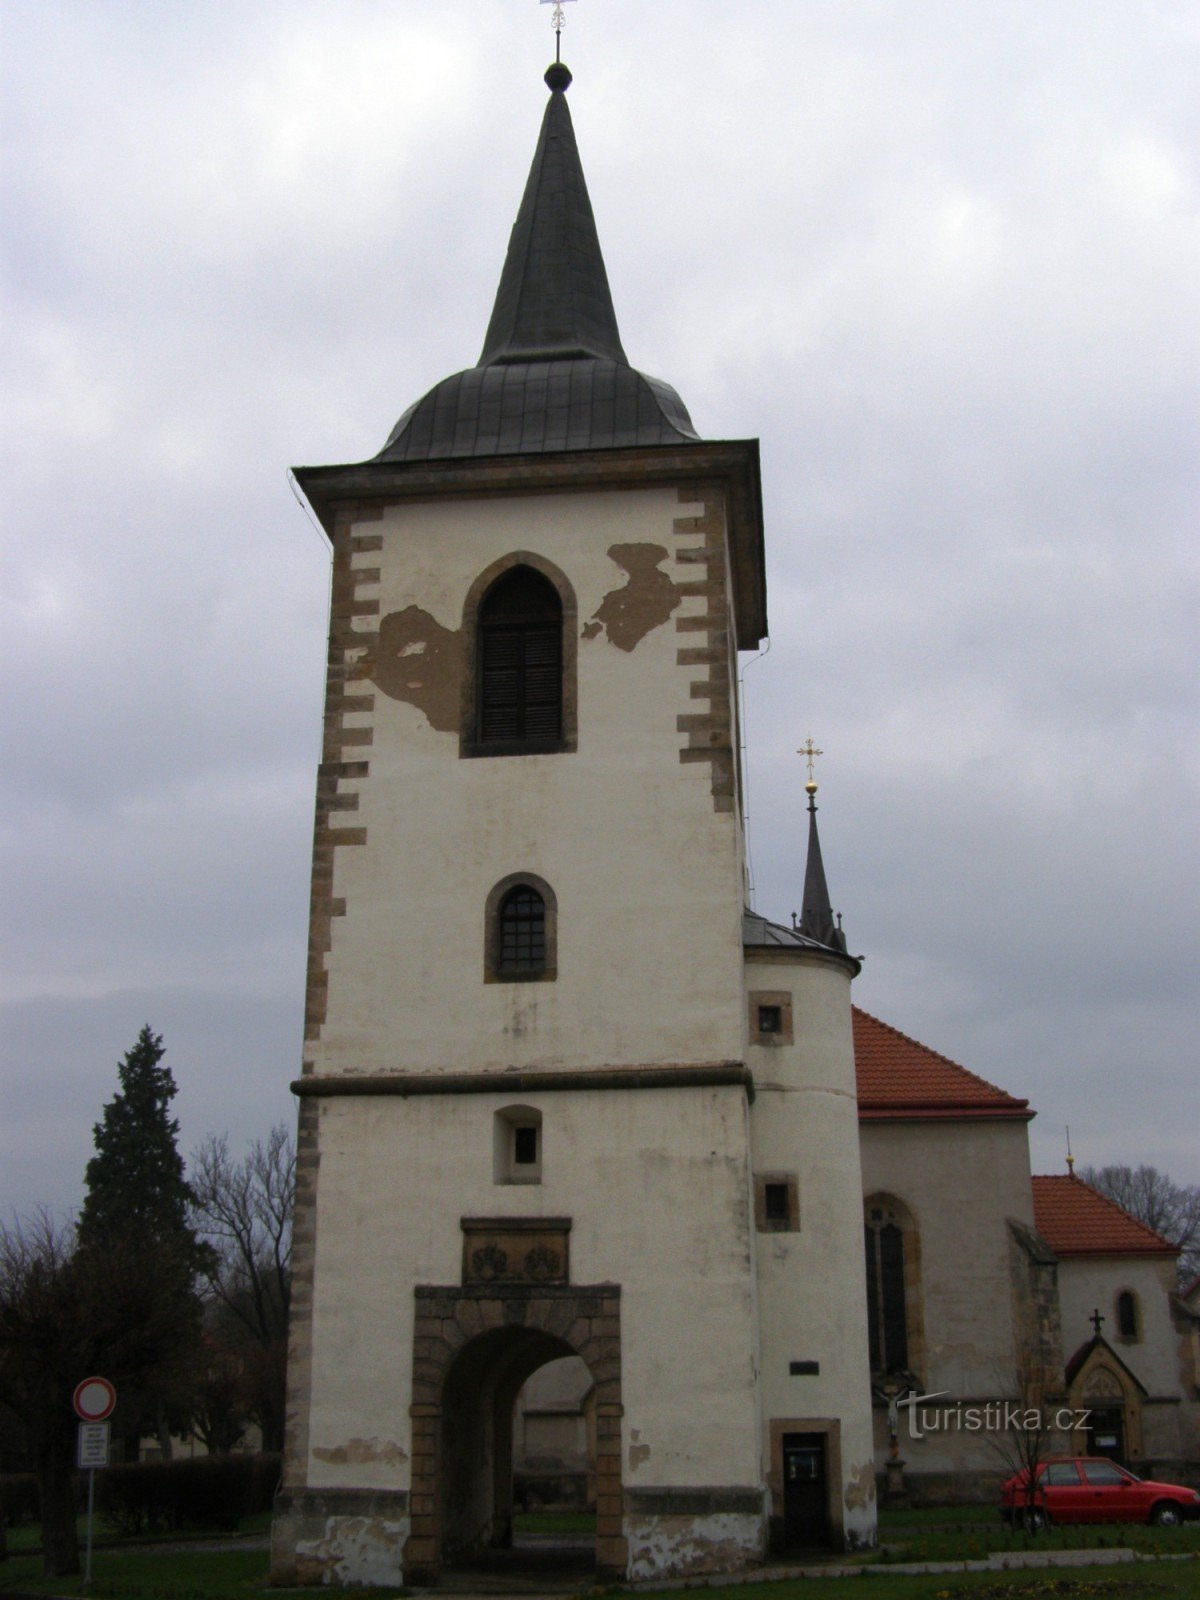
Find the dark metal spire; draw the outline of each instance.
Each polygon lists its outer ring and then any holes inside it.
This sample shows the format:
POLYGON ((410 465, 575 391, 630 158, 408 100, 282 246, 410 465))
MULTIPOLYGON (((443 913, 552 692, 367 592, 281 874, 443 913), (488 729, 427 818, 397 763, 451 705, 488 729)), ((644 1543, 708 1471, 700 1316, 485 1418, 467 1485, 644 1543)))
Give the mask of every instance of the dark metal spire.
POLYGON ((669 384, 632 369, 624 353, 565 94, 572 73, 557 61, 544 74, 551 92, 521 205, 511 237, 483 350, 476 366, 442 380, 402 415, 376 461, 393 462, 686 444, 698 438, 682 400, 669 384))
POLYGON ((525 191, 514 227, 479 365, 510 362, 596 357, 626 362, 565 93, 572 76, 564 64, 554 63, 544 76, 551 90, 525 191))
POLYGON ((807 784, 809 824, 807 857, 802 909, 798 929, 805 935, 828 947, 845 953, 847 949, 845 937, 832 909, 822 859, 817 825, 815 797, 817 790, 817 784, 810 778, 807 784))

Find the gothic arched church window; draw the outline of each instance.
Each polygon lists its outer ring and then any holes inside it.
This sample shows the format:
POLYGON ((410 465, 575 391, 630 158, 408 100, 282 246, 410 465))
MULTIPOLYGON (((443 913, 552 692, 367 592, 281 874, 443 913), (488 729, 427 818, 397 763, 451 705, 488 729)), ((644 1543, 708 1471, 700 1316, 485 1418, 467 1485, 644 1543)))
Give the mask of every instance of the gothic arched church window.
POLYGON ((472 584, 464 600, 462 628, 465 662, 460 749, 462 757, 496 757, 568 752, 576 748, 577 696, 577 604, 571 582, 553 563, 530 551, 514 551, 491 564, 472 584))
POLYGON ((514 566, 492 585, 479 608, 477 735, 479 746, 514 753, 554 748, 562 737, 562 605, 550 581, 528 566, 514 566))
POLYGON ((865 1204, 865 1240, 869 1343, 871 1371, 878 1374, 906 1373, 919 1365, 915 1324, 920 1320, 916 1290, 917 1264, 917 1235, 908 1211, 892 1197, 873 1196, 865 1204))

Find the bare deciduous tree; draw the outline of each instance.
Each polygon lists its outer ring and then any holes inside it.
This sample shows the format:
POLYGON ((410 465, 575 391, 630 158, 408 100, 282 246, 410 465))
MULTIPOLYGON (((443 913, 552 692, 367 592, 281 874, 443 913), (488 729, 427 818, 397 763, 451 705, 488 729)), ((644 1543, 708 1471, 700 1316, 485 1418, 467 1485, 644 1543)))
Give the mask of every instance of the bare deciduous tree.
POLYGON ((1007 1382, 1001 1385, 1001 1393, 1006 1391, 1016 1398, 1000 1405, 1001 1429, 987 1435, 988 1444, 1018 1480, 1014 1520, 1035 1535, 1044 1525, 1045 1515, 1036 1504, 1040 1470, 1050 1454, 1063 1446, 1059 1426, 1062 1403, 1061 1376, 1046 1361, 1043 1353, 1031 1347, 1022 1351, 1007 1382))
POLYGON ((1182 1285, 1190 1284, 1200 1273, 1200 1185, 1182 1186, 1152 1166, 1109 1165, 1099 1169, 1089 1166, 1082 1168, 1079 1175, 1084 1182, 1113 1200, 1125 1210, 1180 1249, 1179 1272, 1182 1285))
POLYGON ((194 1197, 193 1225, 213 1251, 207 1282, 218 1313, 210 1324, 213 1338, 222 1346, 218 1358, 235 1353, 243 1376, 245 1409, 261 1426, 265 1450, 282 1448, 286 1341, 291 1288, 291 1249, 295 1186, 295 1148, 286 1127, 277 1124, 265 1140, 257 1140, 241 1162, 231 1158, 226 1137, 209 1136, 193 1155, 189 1173, 194 1197))

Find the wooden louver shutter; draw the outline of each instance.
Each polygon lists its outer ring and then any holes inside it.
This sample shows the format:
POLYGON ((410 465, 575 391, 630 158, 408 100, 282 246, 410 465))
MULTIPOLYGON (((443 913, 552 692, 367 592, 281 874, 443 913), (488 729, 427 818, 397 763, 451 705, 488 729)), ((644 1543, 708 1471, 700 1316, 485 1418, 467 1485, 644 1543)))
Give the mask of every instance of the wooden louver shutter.
POLYGON ((496 583, 481 606, 479 636, 479 737, 483 743, 551 744, 562 737, 562 607, 551 584, 529 568, 515 568, 496 583))

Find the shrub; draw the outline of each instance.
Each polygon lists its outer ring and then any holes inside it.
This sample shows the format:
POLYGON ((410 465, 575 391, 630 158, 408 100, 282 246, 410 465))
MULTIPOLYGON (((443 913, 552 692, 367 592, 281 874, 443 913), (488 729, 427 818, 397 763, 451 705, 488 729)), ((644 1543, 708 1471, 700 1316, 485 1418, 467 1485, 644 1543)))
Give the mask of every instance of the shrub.
POLYGON ((130 1463, 107 1468, 97 1479, 97 1506, 104 1518, 124 1535, 192 1529, 234 1530, 242 1518, 270 1508, 280 1471, 279 1456, 210 1456, 163 1462, 130 1463))

